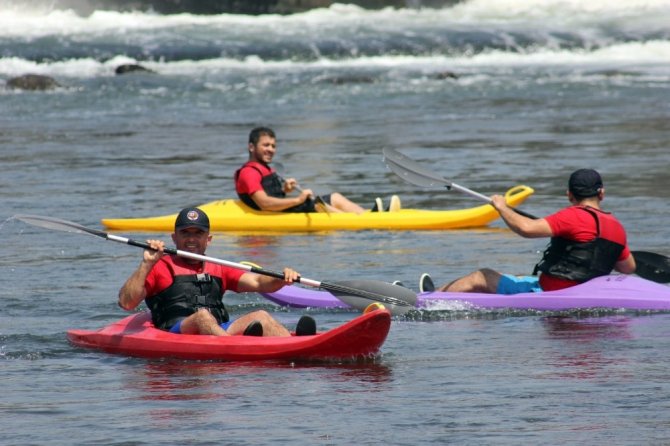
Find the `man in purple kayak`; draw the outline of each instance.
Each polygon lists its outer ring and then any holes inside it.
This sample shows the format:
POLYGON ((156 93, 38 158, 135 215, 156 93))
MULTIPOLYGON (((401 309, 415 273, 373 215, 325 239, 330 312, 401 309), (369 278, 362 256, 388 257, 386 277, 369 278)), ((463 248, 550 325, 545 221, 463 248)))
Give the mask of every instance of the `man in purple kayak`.
MULTIPOLYGON (((536 265, 532 276, 515 276, 484 268, 442 286, 438 291, 457 292, 477 292, 503 294, 557 290, 573 286, 599 276, 607 275, 613 270, 630 275, 636 271, 636 264, 627 243, 626 233, 621 223, 611 214, 601 209, 601 203, 604 198, 605 190, 600 174, 592 169, 579 169, 570 175, 567 193, 570 206, 544 218, 534 219, 519 214, 507 205, 505 198, 499 195, 492 196, 492 204, 511 230, 525 238, 552 237, 550 242, 540 262, 536 265)), ((421 292, 434 290, 431 277, 424 273, 419 281, 421 292)))
MULTIPOLYGON (((285 285, 293 283, 300 275, 291 268, 284 268, 284 279, 270 277, 225 266, 174 255, 164 255, 164 241, 148 239, 147 243, 153 248, 144 251, 142 262, 119 291, 119 306, 129 311, 135 308, 144 300, 151 311, 153 324, 158 328, 178 334, 206 334, 220 336, 242 334, 256 336, 290 336, 289 331, 266 311, 259 310, 231 320, 222 300, 225 291, 266 293, 277 291, 285 285)), ((172 239, 178 250, 203 255, 212 238, 208 216, 198 208, 185 208, 178 214, 172 239)), ((315 334, 316 328, 314 320, 308 316, 302 316, 295 330, 297 335, 315 334)))

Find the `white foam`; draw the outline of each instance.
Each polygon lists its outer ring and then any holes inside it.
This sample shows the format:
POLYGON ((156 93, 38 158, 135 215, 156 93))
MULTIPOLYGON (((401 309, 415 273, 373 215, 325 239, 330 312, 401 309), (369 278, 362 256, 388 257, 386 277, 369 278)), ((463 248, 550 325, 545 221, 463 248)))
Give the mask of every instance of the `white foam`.
POLYGON ((122 34, 131 31, 170 29, 182 27, 209 27, 215 30, 247 30, 271 32, 280 35, 324 34, 334 30, 344 31, 359 28, 383 32, 411 32, 428 27, 437 27, 445 30, 459 28, 486 30, 506 30, 520 32, 535 30, 543 32, 552 31, 570 32, 576 29, 614 27, 631 31, 667 30, 668 17, 670 17, 670 0, 628 0, 624 1, 598 0, 471 0, 441 9, 399 9, 365 10, 353 5, 335 4, 329 7, 291 15, 267 15, 255 16, 230 14, 210 15, 179 14, 163 15, 147 12, 96 11, 88 16, 81 16, 70 10, 27 7, 20 2, 0 1, 0 37, 19 37, 28 39, 48 36, 122 34))
POLYGON ((335 4, 330 7, 287 16, 273 15, 252 16, 225 14, 206 16, 187 14, 163 15, 145 12, 96 11, 88 16, 81 16, 70 10, 27 7, 24 2, 0 1, 0 41, 31 42, 39 38, 54 38, 48 44, 57 49, 61 38, 65 46, 85 42, 95 45, 103 41, 110 49, 119 44, 119 54, 130 45, 145 48, 150 55, 154 47, 166 45, 167 40, 176 48, 201 41, 225 47, 228 41, 253 47, 253 39, 260 38, 264 49, 289 36, 292 42, 327 42, 334 38, 342 48, 351 47, 349 57, 320 55, 317 44, 313 48, 314 60, 301 60, 289 51, 285 60, 265 60, 257 55, 239 59, 229 57, 177 61, 145 60, 139 61, 121 54, 104 61, 92 57, 64 60, 56 54, 53 61, 36 62, 18 57, 0 58, 0 75, 11 76, 29 72, 57 76, 90 77, 112 75, 116 66, 123 63, 139 63, 164 75, 193 75, 231 70, 278 71, 321 69, 464 69, 558 65, 594 67, 655 66, 666 73, 670 62, 670 31, 667 24, 670 16, 670 0, 629 0, 617 2, 600 0, 469 0, 444 9, 385 9, 371 12, 352 5, 335 4), (492 34, 494 40, 507 42, 507 47, 469 49, 464 44, 431 56, 421 49, 417 55, 407 54, 360 55, 357 44, 377 35, 386 40, 393 54, 393 38, 401 42, 404 36, 441 40, 450 29, 492 34), (517 43, 519 33, 523 35, 524 44, 517 43), (620 38, 621 33, 630 33, 630 38, 620 38), (570 33, 566 39, 560 32, 570 33))
MULTIPOLYGON (((622 43, 593 51, 581 50, 558 50, 542 49, 521 53, 493 50, 474 55, 464 55, 455 57, 439 56, 390 56, 362 57, 337 60, 325 58, 314 61, 267 61, 253 55, 242 60, 224 58, 197 60, 183 60, 170 62, 154 61, 140 61, 142 65, 163 75, 201 75, 226 71, 251 71, 256 72, 301 71, 315 69, 394 69, 423 70, 452 69, 471 69, 480 68, 497 69, 501 67, 531 67, 554 66, 597 68, 634 67, 642 71, 647 66, 655 67, 655 71, 670 74, 670 42, 664 41, 622 43)), ((51 62, 37 62, 19 58, 0 58, 0 75, 11 76, 27 73, 74 77, 113 76, 116 66, 127 63, 139 63, 135 59, 120 55, 103 62, 90 58, 75 59, 51 62)))
POLYGON ((126 63, 136 63, 133 59, 121 55, 104 62, 101 62, 91 58, 73 59, 63 61, 49 62, 43 62, 39 63, 34 61, 18 58, 4 58, 0 59, 0 74, 5 75, 9 77, 21 75, 28 73, 61 77, 88 78, 103 76, 111 76, 115 75, 114 71, 117 66, 126 63))

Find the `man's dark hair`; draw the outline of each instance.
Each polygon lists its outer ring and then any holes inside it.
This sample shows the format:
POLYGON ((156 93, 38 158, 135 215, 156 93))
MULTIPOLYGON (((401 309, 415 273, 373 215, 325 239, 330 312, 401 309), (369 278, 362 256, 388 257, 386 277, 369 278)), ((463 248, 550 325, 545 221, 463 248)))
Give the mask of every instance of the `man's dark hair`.
POLYGON ((603 182, 599 173, 592 169, 579 169, 572 173, 569 179, 568 185, 568 189, 578 201, 591 197, 596 196, 599 194, 603 187, 603 182))
POLYGON ((261 137, 265 135, 276 139, 275 132, 271 128, 265 127, 256 127, 250 132, 249 137, 249 143, 255 146, 257 145, 261 137))

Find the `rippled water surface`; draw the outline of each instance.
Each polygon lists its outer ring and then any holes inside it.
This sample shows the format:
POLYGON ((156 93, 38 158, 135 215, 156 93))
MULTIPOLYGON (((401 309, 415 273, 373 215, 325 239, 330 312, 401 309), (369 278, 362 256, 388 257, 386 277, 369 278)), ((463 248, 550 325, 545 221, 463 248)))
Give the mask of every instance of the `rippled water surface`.
MULTIPOLYGON (((234 196, 233 171, 244 162, 248 130, 259 124, 274 126, 279 138, 278 158, 286 172, 317 192, 337 190, 370 208, 375 197, 399 194, 406 208, 454 209, 479 205, 471 197, 440 189, 420 189, 397 178, 382 162, 382 148, 393 147, 460 184, 489 195, 521 183, 537 191, 521 207, 540 216, 565 205, 566 177, 577 167, 595 167, 604 175, 607 197, 603 205, 616 213, 628 229, 631 248, 668 254, 670 103, 670 4, 664 1, 602 2, 510 2, 501 10, 497 2, 479 0, 443 9, 365 11, 342 5, 292 16, 179 16, 101 11, 85 18, 68 11, 23 8, 10 1, 0 12, 0 83, 29 71, 52 76, 64 87, 51 92, 21 92, 0 88, 0 189, 3 247, 0 262, 0 365, 3 388, 0 423, 3 444, 399 444, 521 444, 663 444, 669 442, 670 315, 614 311, 544 313, 450 308, 412 313, 394 320, 381 354, 374 362, 350 364, 230 363, 139 360, 74 348, 64 339, 67 328, 96 329, 126 315, 116 305, 116 291, 142 258, 140 250, 93 237, 49 231, 8 219, 18 212, 58 217, 98 229, 104 217, 137 217, 174 213, 181 207, 234 196), (113 76, 115 65, 139 62, 157 73, 113 76)), ((315 280, 399 279, 412 288, 425 270, 441 283, 485 265, 510 273, 529 273, 547 241, 520 239, 497 222, 487 228, 438 232, 341 232, 317 234, 217 234, 207 254, 235 261, 250 260, 274 270, 289 265, 315 280)), ((228 302, 234 315, 262 307, 291 327, 304 312, 277 307, 256 295, 231 295, 228 302)), ((352 312, 307 310, 324 330, 352 319, 352 312)), ((166 234, 123 234, 142 239, 166 234)))

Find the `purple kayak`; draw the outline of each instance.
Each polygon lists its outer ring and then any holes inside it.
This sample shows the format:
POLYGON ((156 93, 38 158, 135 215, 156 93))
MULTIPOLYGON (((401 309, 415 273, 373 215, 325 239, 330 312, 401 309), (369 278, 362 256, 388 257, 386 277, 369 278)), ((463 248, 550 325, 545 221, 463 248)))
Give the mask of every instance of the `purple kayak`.
MULTIPOLYGON (((512 295, 506 295, 479 293, 460 293, 432 292, 417 294, 417 308, 439 310, 458 310, 472 307, 487 308, 505 308, 535 310, 562 310, 600 308, 638 310, 670 310, 670 287, 634 276, 620 275, 611 275, 596 278, 588 282, 562 290, 536 293, 524 293, 512 295)), ((310 307, 319 308, 351 308, 328 292, 295 286, 287 286, 277 292, 262 295, 279 305, 302 308, 310 307)))

